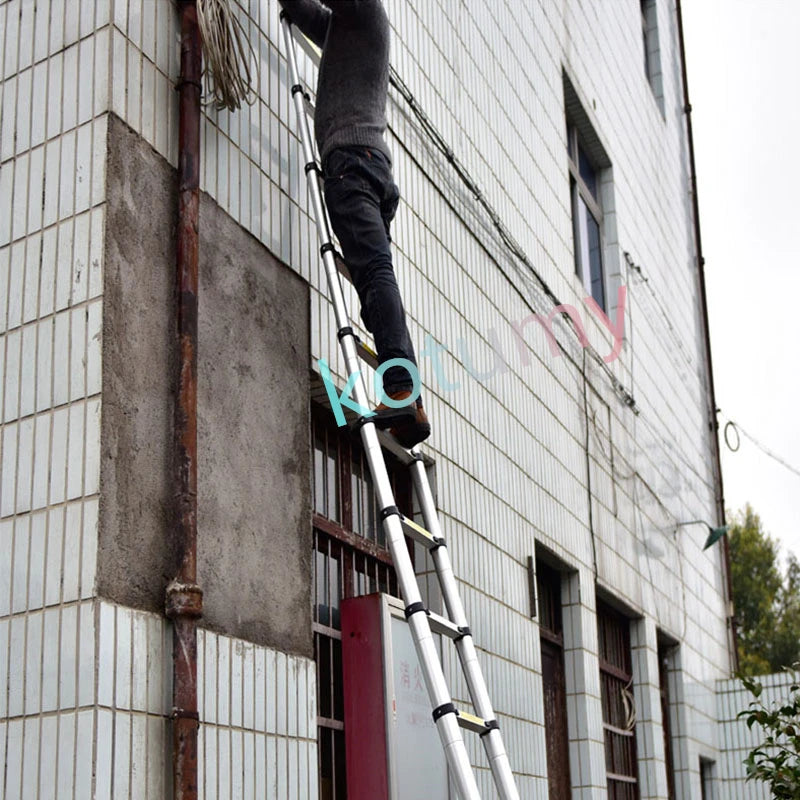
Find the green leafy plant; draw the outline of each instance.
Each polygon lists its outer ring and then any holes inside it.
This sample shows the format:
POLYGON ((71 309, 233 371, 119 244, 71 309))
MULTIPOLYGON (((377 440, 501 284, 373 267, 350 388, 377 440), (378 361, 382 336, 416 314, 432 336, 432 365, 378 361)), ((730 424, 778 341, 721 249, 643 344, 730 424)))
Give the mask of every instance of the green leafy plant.
MULTIPOLYGON (((789 696, 767 705, 762 699, 763 685, 754 678, 740 676, 742 683, 755 698, 748 709, 739 713, 738 717, 745 717, 749 729, 757 725, 762 729, 765 738, 761 744, 750 752, 744 762, 746 767, 748 780, 759 780, 768 784, 774 798, 781 800, 798 800, 800 796, 800 686, 796 672, 787 671, 794 677, 789 689, 789 696)), ((795 669, 800 668, 800 664, 796 664, 795 669)))
POLYGON ((749 676, 776 672, 800 659, 800 562, 794 554, 788 553, 785 570, 781 570, 780 545, 765 532, 759 516, 748 504, 743 510, 729 519, 730 527, 731 573, 734 604, 738 626, 740 672, 749 676))

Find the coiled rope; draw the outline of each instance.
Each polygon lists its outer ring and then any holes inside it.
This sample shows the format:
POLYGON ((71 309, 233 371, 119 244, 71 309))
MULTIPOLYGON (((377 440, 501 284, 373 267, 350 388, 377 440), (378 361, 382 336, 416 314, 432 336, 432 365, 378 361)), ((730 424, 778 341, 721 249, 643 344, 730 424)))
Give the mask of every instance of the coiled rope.
POLYGON ((231 0, 197 0, 198 21, 205 60, 204 73, 214 107, 218 110, 226 109, 233 111, 241 107, 242 102, 252 105, 258 97, 260 80, 255 54, 244 26, 231 7, 231 0), (255 71, 257 79, 254 89, 251 69, 251 59, 256 64, 255 71))

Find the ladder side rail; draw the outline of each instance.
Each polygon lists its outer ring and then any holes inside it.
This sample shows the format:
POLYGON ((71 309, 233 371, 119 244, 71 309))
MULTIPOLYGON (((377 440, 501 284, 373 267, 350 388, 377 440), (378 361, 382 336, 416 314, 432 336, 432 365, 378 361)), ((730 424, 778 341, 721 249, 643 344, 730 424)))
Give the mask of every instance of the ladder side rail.
MULTIPOLYGON (((383 523, 403 598, 406 605, 408 621, 433 709, 453 708, 452 712, 442 713, 435 721, 454 783, 463 800, 480 800, 480 795, 438 655, 406 544, 400 517, 398 512, 385 515, 383 523)), ((323 258, 339 330, 350 327, 326 224, 325 211, 318 180, 309 181, 323 258)), ((381 509, 396 509, 389 478, 375 426, 367 419, 360 430, 365 452, 373 476, 377 498, 381 509)), ((307 175, 318 170, 312 148, 310 130, 304 108, 303 91, 300 85, 290 21, 282 15, 282 23, 292 84, 292 92, 299 121, 307 175)), ((349 373, 358 375, 352 393, 357 404, 367 407, 367 398, 362 376, 358 367, 354 334, 340 337, 349 373)))
MULTIPOLYGON (((324 202, 317 203, 316 189, 320 198, 324 198, 322 169, 314 169, 313 164, 317 164, 314 152, 308 119, 314 115, 314 108, 304 91, 294 89, 301 86, 293 42, 299 42, 304 44, 305 51, 312 56, 313 63, 319 64, 319 57, 313 49, 313 45, 303 36, 295 36, 290 28, 290 37, 285 38, 287 48, 290 52, 289 59, 294 58, 294 64, 290 66, 290 75, 295 76, 291 87, 299 120, 301 104, 305 114, 300 123, 308 187, 317 224, 319 238, 323 245, 334 244, 333 230, 328 211, 324 202), (310 180, 311 171, 316 177, 313 189, 310 180), (297 97, 303 98, 298 103, 297 97)), ((376 355, 372 349, 357 337, 356 342, 357 353, 374 368, 378 367, 376 355)), ((349 283, 353 283, 346 265, 338 252, 334 248, 332 252, 335 268, 349 283)), ((336 290, 330 280, 327 252, 322 256, 331 291, 341 290, 341 284, 336 281, 336 290)), ((348 374, 353 374, 354 370, 346 352, 345 356, 348 366, 348 374)), ((343 326, 337 317, 337 326, 340 331, 343 326)), ((346 309, 346 302, 341 306, 346 309)), ((347 318, 349 323, 349 315, 345 313, 347 318)))
MULTIPOLYGON (((339 330, 348 326, 349 322, 343 292, 335 273, 337 272, 322 194, 318 179, 307 181, 310 192, 318 234, 321 244, 322 256, 333 301, 337 326, 339 330)), ((302 85, 299 81, 298 67, 289 23, 284 18, 283 23, 290 78, 292 82, 291 91, 297 115, 307 178, 313 171, 317 176, 319 168, 316 161, 310 127, 304 108, 304 95, 302 85)), ((347 368, 350 375, 359 368, 354 346, 351 348, 353 360, 346 352, 347 368)))
MULTIPOLYGON (((473 638, 470 634, 462 637, 455 642, 473 705, 478 715, 487 721, 497 721, 478 658, 473 638)), ((519 800, 519 794, 499 727, 494 728, 480 735, 501 800, 519 800)), ((438 547, 432 550, 432 557, 442 590, 444 603, 451 621, 460 628, 468 628, 468 623, 459 592, 447 547, 438 547)), ((426 529, 440 540, 444 541, 424 463, 417 461, 410 467, 420 503, 426 529)))
MULTIPOLYGON (((452 706, 452 699, 446 682, 414 572, 399 516, 391 515, 384 520, 384 527, 406 609, 417 608, 416 612, 407 616, 429 696, 434 710, 452 706)), ((459 725, 455 713, 446 713, 436 719, 436 724, 453 779, 462 798, 479 800, 480 796, 459 725)), ((381 506, 393 505, 390 483, 373 425, 363 425, 362 437, 371 469, 373 459, 378 458, 383 470, 373 470, 376 490, 381 506), (384 498, 388 490, 390 501, 387 505, 384 498)))

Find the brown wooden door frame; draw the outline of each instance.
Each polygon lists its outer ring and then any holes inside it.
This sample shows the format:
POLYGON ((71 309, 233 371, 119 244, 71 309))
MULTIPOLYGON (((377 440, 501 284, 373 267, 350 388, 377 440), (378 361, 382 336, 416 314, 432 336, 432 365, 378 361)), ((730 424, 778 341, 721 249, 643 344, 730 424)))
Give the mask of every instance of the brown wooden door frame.
POLYGON ((569 738, 567 722, 566 694, 563 647, 543 635, 540 640, 542 659, 542 678, 546 739, 547 774, 550 800, 562 800, 571 796, 571 781, 569 759, 569 738))

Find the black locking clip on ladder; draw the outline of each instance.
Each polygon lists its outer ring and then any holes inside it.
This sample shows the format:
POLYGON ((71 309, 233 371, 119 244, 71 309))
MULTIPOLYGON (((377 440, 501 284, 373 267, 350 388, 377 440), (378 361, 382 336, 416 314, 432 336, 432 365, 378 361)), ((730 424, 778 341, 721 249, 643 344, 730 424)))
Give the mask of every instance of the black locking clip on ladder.
MULTIPOLYGON (((462 800, 480 800, 480 794, 461 731, 465 729, 479 735, 483 743, 500 800, 520 800, 476 652, 441 529, 421 453, 417 448, 406 450, 389 434, 378 430, 368 417, 360 419, 360 433, 374 483, 384 529, 405 605, 405 611, 433 710, 433 716, 444 750, 451 776, 462 800), (432 556, 449 619, 431 612, 424 605, 405 539, 405 535, 427 548, 432 556), (410 469, 421 506, 426 529, 401 515, 396 505, 383 455, 382 445, 410 469), (446 682, 433 634, 440 634, 454 641, 476 715, 456 709, 446 682)), ((352 394, 354 401, 365 409, 369 406, 360 370, 359 357, 376 367, 376 354, 358 338, 350 324, 339 274, 347 274, 332 242, 331 228, 320 185, 321 171, 317 163, 309 122, 313 107, 300 81, 293 28, 289 19, 282 12, 281 21, 287 52, 291 89, 298 119, 307 179, 321 245, 320 249, 334 306, 338 336, 348 375, 359 373, 352 394)), ((318 63, 318 55, 298 31, 297 40, 318 63)))

